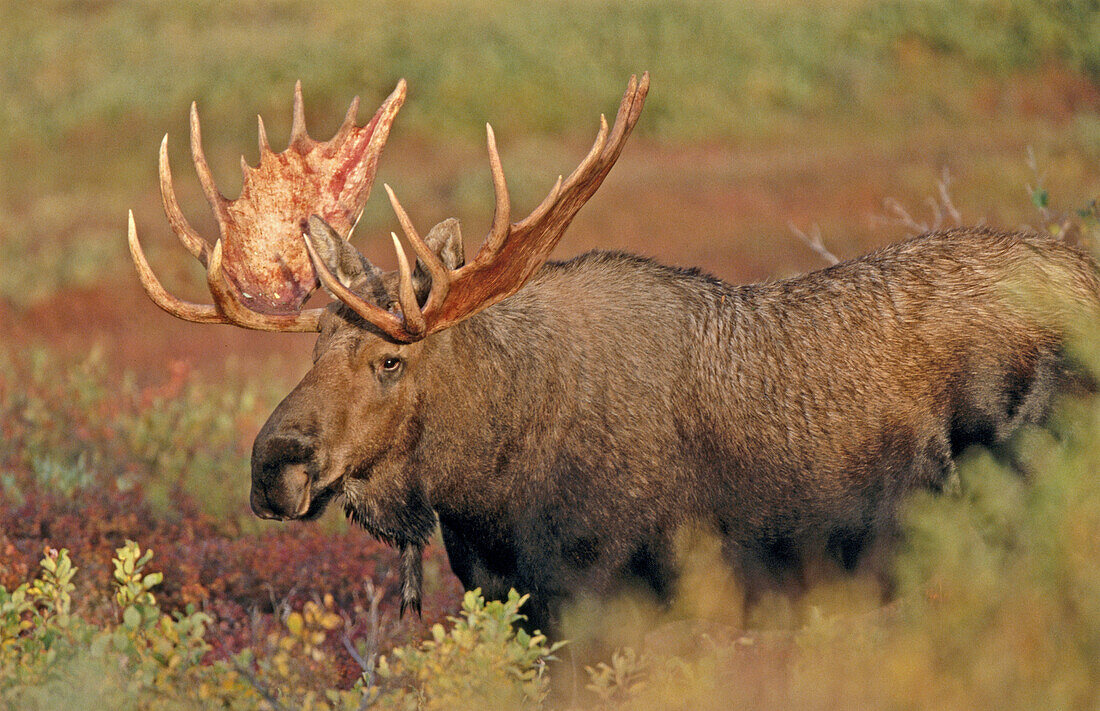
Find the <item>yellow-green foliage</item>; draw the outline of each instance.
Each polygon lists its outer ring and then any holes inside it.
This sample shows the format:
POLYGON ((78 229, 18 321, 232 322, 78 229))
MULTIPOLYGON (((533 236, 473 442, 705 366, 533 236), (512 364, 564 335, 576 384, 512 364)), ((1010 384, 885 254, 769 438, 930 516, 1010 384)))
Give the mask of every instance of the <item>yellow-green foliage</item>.
POLYGON ((347 690, 317 688, 308 672, 308 662, 326 662, 321 646, 327 635, 343 626, 330 596, 285 615, 285 630, 268 638, 260 649, 247 649, 227 660, 203 661, 211 647, 206 637, 211 617, 193 610, 171 615, 162 614, 153 592, 163 575, 145 571, 153 555, 130 540, 115 552, 113 582, 119 617, 114 625, 98 628, 70 613, 73 576, 77 573, 66 551, 47 550, 37 579, 10 592, 0 586, 0 707, 30 710, 80 707, 123 709, 175 709, 223 707, 237 709, 361 709, 428 709, 537 707, 547 694, 546 663, 560 644, 550 645, 544 636, 513 629, 526 598, 513 592, 506 601, 486 601, 477 590, 466 594, 460 616, 451 618, 450 629, 436 624, 431 641, 395 649, 347 690))
POLYGON ((77 571, 65 550, 47 550, 42 560, 40 577, 9 592, 0 587, 0 701, 8 708, 49 709, 85 706, 92 708, 177 708, 191 699, 195 704, 247 696, 251 689, 230 676, 235 673, 220 665, 203 666, 199 664, 209 648, 203 636, 210 619, 205 613, 190 611, 172 616, 161 614, 151 590, 160 582, 160 573, 147 574, 144 569, 152 556, 130 541, 116 551, 114 580, 120 623, 101 630, 70 614, 72 580, 77 571), (210 681, 222 674, 232 683, 210 686, 210 681))
POLYGON ((461 614, 452 618, 449 630, 438 624, 432 628, 432 639, 415 646, 396 649, 391 655, 380 659, 377 672, 381 680, 399 686, 381 708, 408 709, 505 709, 538 706, 548 693, 547 662, 562 643, 549 644, 544 635, 514 629, 515 624, 524 618, 518 611, 528 598, 510 590, 507 601, 486 601, 478 589, 465 593, 461 614))

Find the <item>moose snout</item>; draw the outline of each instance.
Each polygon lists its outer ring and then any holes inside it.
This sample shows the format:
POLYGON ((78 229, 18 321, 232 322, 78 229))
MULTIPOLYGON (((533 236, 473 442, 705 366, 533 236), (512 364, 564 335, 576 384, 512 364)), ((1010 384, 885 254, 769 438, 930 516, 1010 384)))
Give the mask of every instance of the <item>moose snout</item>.
POLYGON ((254 513, 261 518, 285 520, 302 518, 309 512, 311 501, 311 487, 314 469, 313 465, 315 449, 309 441, 298 437, 273 437, 269 438, 258 438, 253 448, 250 504, 254 513))

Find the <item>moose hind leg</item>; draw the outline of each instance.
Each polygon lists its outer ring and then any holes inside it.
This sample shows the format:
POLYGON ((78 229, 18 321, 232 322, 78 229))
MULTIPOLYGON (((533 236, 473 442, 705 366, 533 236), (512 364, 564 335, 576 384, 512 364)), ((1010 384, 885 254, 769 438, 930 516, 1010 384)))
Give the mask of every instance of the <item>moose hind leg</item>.
POLYGON ((1005 379, 1002 418, 998 424, 996 435, 997 443, 1004 443, 1023 425, 1040 423, 1045 419, 1062 376, 1059 359, 1054 353, 1047 353, 1036 358, 1031 369, 1023 369, 1007 373, 1005 379))
POLYGON ((993 441, 988 444, 989 450, 997 460, 1022 476, 1028 477, 1028 467, 1018 455, 1012 438, 1023 426, 1042 424, 1049 414, 1055 393, 1068 378, 1058 357, 1052 353, 1036 358, 1034 366, 1030 371, 1009 372, 1005 379, 1001 413, 994 429, 993 441))

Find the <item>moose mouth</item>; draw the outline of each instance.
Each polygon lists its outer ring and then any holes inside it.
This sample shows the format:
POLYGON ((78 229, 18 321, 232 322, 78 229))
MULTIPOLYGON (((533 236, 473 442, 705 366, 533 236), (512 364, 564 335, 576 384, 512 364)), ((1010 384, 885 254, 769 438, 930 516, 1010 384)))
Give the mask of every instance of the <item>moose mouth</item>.
POLYGON ((312 521, 320 517, 324 512, 329 504, 336 496, 338 492, 336 486, 330 486, 314 494, 304 514, 297 517, 301 521, 312 521))

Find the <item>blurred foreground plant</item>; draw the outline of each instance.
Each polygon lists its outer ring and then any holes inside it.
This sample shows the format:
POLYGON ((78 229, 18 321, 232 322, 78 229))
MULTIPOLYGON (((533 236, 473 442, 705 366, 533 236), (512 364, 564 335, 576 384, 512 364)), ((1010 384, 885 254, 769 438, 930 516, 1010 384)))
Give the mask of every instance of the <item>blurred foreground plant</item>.
POLYGON ((9 591, 0 585, 0 707, 30 710, 77 707, 128 709, 232 708, 237 709, 429 709, 538 707, 548 692, 546 663, 562 643, 550 644, 544 636, 515 630, 514 624, 524 618, 518 611, 527 598, 512 592, 507 601, 486 601, 477 590, 466 594, 461 615, 433 628, 431 640, 395 649, 378 662, 377 677, 367 672, 348 690, 319 686, 312 663, 327 661, 321 646, 327 635, 345 623, 333 610, 332 596, 286 613, 282 629, 267 638, 267 647, 245 649, 227 659, 211 661, 205 657, 211 646, 206 637, 213 618, 192 608, 169 616, 161 612, 153 592, 163 577, 146 569, 153 555, 130 540, 115 552, 113 586, 119 614, 116 623, 99 627, 70 612, 75 569, 66 550, 46 550, 38 579, 9 591))
POLYGON ((461 614, 450 618, 450 631, 438 624, 432 628, 432 639, 415 646, 395 649, 391 655, 380 659, 377 672, 383 683, 396 686, 390 704, 384 704, 382 708, 441 709, 534 708, 541 704, 550 690, 546 664, 564 642, 550 643, 544 635, 513 628, 525 617, 518 610, 530 597, 511 591, 505 601, 486 601, 479 588, 465 593, 461 614))

